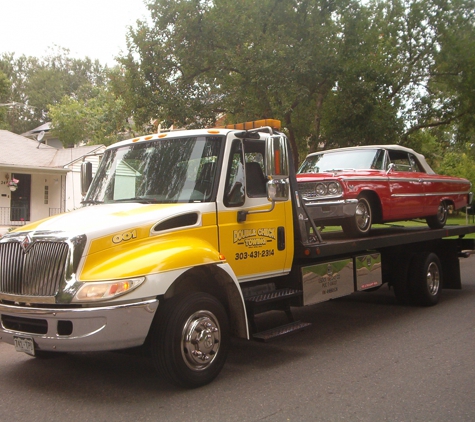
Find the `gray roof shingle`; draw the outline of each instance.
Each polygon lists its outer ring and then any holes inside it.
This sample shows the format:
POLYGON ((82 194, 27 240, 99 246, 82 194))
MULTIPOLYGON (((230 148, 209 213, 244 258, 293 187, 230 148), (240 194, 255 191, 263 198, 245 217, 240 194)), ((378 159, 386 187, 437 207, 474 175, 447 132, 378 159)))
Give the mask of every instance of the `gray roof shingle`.
POLYGON ((83 156, 103 147, 102 145, 95 145, 64 149, 57 149, 48 145, 40 144, 36 141, 14 133, 4 130, 0 130, 0 165, 7 166, 17 166, 39 168, 62 168, 71 163, 79 159, 83 156))

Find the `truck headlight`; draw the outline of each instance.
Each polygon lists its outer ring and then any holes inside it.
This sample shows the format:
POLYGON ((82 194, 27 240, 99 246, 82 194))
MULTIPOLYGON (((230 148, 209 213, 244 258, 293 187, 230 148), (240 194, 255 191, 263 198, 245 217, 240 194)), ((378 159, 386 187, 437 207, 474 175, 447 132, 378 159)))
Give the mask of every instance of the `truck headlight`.
POLYGON ((143 283, 146 277, 141 277, 139 278, 135 278, 120 280, 116 280, 104 282, 86 282, 81 286, 73 298, 71 302, 87 302, 112 299, 127 293, 133 290, 143 283))

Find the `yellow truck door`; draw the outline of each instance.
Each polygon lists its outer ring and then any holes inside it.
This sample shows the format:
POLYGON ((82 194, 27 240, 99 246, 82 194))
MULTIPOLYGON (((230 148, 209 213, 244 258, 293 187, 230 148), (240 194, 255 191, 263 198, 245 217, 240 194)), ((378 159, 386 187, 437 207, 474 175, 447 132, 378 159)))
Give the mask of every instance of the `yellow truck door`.
POLYGON ((218 227, 220 252, 224 255, 240 281, 245 281, 282 274, 289 271, 292 263, 293 251, 293 239, 292 208, 290 200, 283 202, 277 202, 271 211, 272 205, 267 199, 266 186, 266 179, 264 175, 264 142, 235 139, 229 147, 228 162, 224 164, 222 175, 225 181, 218 196, 218 227))

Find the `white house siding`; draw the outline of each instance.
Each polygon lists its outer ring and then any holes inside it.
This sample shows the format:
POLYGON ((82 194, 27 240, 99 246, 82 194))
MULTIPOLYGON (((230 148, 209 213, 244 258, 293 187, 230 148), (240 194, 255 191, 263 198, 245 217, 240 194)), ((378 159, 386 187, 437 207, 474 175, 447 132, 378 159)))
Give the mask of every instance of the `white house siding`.
MULTIPOLYGON (((81 169, 82 159, 74 162, 66 167, 69 171, 70 170, 67 176, 66 187, 66 193, 67 191, 65 207, 66 211, 70 211, 80 207, 82 199, 83 199, 81 191, 81 169)), ((94 155, 92 156, 87 156, 84 160, 92 163, 92 173, 94 177, 101 159, 101 155, 94 155)))
POLYGON ((64 211, 64 206, 62 206, 62 182, 65 175, 57 174, 32 174, 31 200, 30 202, 32 206, 30 208, 30 221, 36 221, 44 218, 64 211))

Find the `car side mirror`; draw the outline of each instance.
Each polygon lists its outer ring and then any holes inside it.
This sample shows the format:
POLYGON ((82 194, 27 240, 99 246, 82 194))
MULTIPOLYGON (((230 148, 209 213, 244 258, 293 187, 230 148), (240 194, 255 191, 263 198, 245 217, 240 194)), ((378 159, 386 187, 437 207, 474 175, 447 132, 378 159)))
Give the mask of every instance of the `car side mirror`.
POLYGON ((396 166, 394 163, 390 163, 386 172, 386 174, 388 174, 392 172, 396 166))

